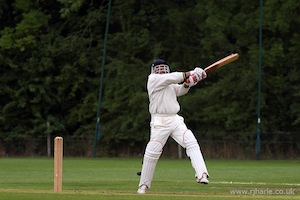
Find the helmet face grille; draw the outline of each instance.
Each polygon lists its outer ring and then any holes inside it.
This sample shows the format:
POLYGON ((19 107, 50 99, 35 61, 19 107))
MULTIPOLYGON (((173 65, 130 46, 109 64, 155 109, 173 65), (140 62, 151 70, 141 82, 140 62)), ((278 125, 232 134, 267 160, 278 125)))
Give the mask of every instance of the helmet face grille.
POLYGON ((162 64, 161 65, 157 65, 152 67, 152 73, 159 74, 171 73, 170 72, 170 70, 168 65, 162 64))
POLYGON ((159 59, 155 60, 152 64, 151 73, 159 74, 170 73, 170 69, 168 65, 165 60, 159 59))

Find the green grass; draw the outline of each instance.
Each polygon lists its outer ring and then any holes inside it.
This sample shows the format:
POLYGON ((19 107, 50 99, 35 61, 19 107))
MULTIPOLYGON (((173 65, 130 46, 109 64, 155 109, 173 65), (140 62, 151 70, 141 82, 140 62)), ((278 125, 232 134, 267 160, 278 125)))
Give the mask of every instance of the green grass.
POLYGON ((0 158, 0 199, 10 200, 29 199, 40 199, 44 200, 53 199, 57 200, 76 199, 84 200, 105 199, 124 199, 128 200, 143 199, 147 200, 154 199, 164 200, 169 199, 175 200, 196 199, 205 198, 206 200, 223 199, 268 199, 300 199, 300 160, 262 161, 230 160, 210 160, 206 161, 211 176, 209 185, 201 185, 196 183, 194 177, 194 172, 188 159, 178 160, 161 159, 158 163, 153 182, 151 187, 146 195, 137 195, 136 192, 139 178, 135 173, 141 169, 141 159, 120 159, 100 158, 96 159, 78 158, 65 158, 63 162, 63 191, 60 193, 53 193, 53 159, 49 158, 0 158), (270 194, 270 192, 288 192, 291 194, 270 194), (251 193, 249 194, 232 194, 237 191, 251 193))

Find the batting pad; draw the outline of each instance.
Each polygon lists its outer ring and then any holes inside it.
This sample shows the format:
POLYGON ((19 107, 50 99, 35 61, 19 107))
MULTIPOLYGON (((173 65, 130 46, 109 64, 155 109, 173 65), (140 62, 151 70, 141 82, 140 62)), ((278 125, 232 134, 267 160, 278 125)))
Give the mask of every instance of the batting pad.
POLYGON ((161 143, 154 141, 150 141, 147 146, 146 149, 144 158, 143 163, 140 180, 139 187, 143 185, 145 185, 149 188, 150 188, 153 177, 157 162, 162 152, 162 147, 161 143))
POLYGON ((195 171, 197 177, 202 177, 202 175, 204 172, 209 176, 200 148, 200 147, 196 139, 193 134, 189 129, 185 134, 184 137, 184 144, 185 142, 187 156, 190 157, 191 163, 195 171))
POLYGON ((146 149, 145 153, 145 157, 150 159, 151 160, 158 160, 160 156, 162 153, 163 146, 162 146, 160 142, 154 141, 150 141, 147 146, 146 149))

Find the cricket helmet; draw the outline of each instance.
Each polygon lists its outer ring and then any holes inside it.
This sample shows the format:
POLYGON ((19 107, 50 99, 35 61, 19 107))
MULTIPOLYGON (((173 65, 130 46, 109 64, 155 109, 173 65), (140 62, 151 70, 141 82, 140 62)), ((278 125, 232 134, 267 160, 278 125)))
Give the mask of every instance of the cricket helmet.
POLYGON ((154 61, 151 66, 151 73, 159 74, 170 73, 170 68, 168 64, 167 64, 165 60, 161 59, 158 59, 154 61))

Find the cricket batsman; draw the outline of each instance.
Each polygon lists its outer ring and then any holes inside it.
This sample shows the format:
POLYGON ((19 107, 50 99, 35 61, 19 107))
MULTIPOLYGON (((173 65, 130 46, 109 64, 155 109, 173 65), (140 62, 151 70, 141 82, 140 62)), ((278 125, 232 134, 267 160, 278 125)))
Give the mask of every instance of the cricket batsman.
POLYGON ((151 115, 150 130, 150 139, 146 147, 137 194, 145 194, 148 188, 150 188, 157 162, 161 155, 165 144, 168 138, 171 137, 186 150, 186 154, 190 158, 192 166, 195 171, 196 182, 206 184, 208 184, 208 179, 209 175, 198 143, 192 131, 188 129, 184 121, 184 118, 178 115, 180 108, 177 97, 187 94, 189 89, 207 76, 206 72, 202 69, 198 67, 191 71, 185 72, 174 72, 170 73, 169 65, 163 59, 156 59, 151 66, 151 73, 148 77, 147 87, 149 99, 149 111, 151 115))

